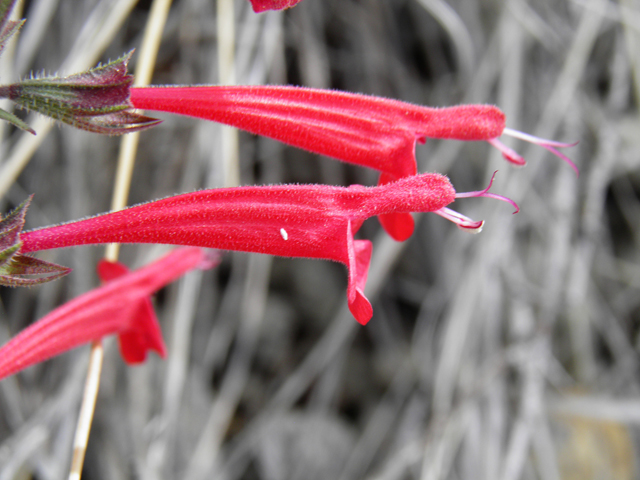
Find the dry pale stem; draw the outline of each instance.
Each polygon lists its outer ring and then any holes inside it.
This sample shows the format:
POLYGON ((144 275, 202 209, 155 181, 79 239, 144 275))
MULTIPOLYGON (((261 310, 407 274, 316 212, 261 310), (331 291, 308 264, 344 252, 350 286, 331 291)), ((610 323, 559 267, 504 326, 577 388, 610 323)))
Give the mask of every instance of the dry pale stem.
MULTIPOLYGON (((103 359, 103 347, 101 341, 97 341, 92 346, 86 387, 76 434, 73 458, 69 479, 74 480, 80 479, 98 392, 99 382, 103 359)), ((147 85, 151 79, 163 31, 171 4, 171 0, 154 0, 140 51, 140 59, 135 74, 135 85, 147 85)), ((125 136, 122 140, 112 204, 112 210, 119 210, 126 206, 139 138, 138 132, 125 136)), ((105 258, 110 261, 116 261, 118 257, 118 244, 109 244, 106 249, 105 258)))

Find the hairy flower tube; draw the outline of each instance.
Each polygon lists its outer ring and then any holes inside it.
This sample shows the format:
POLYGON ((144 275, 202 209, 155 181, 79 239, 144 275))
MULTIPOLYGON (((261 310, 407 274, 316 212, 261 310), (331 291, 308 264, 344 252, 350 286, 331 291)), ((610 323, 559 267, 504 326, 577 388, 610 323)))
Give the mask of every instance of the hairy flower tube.
POLYGON ((348 304, 353 315, 363 325, 372 317, 372 307, 363 294, 371 252, 371 243, 366 240, 354 240, 353 236, 367 218, 381 214, 437 211, 454 201, 456 193, 447 178, 439 174, 423 174, 404 178, 395 182, 375 187, 360 186, 340 187, 321 185, 291 185, 253 186, 208 190, 179 195, 78 221, 21 233, 22 253, 87 244, 116 243, 158 243, 187 245, 285 256, 333 260, 345 264, 348 269, 348 304))
POLYGON ((129 272, 122 264, 103 261, 99 265, 99 274, 106 283, 60 306, 35 323, 25 329, 0 348, 0 379, 76 347, 112 334, 118 335, 121 353, 125 361, 131 365, 145 360, 147 350, 153 350, 164 358, 166 350, 159 325, 150 301, 151 294, 194 268, 209 268, 215 264, 215 258, 200 248, 179 248, 158 260, 133 272, 129 272))
MULTIPOLYGON (((219 122, 274 139, 316 153, 329 156, 347 162, 375 169, 381 172, 379 184, 385 184, 416 173, 415 144, 428 138, 449 139, 467 141, 486 141, 499 149, 507 160, 516 165, 524 165, 524 159, 497 139, 502 135, 509 135, 541 145, 568 162, 576 170, 574 163, 555 149, 572 145, 544 140, 505 128, 505 114, 494 105, 463 105, 441 108, 426 107, 390 99, 338 91, 285 86, 158 86, 131 88, 130 102, 136 108, 180 114, 219 122)), ((413 220, 409 214, 385 214, 379 217, 386 231, 397 240, 406 240, 413 231, 413 220)))
POLYGON ((293 7, 302 0, 250 0, 254 11, 257 13, 266 11, 271 10, 278 10, 293 7))

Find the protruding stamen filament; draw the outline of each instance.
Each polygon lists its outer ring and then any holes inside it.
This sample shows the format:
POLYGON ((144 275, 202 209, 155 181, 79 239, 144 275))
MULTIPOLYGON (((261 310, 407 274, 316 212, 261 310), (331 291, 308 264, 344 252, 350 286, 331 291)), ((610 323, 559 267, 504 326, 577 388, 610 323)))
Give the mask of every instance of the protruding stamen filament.
POLYGON ((519 207, 516 202, 509 198, 508 197, 488 192, 492 186, 497 171, 495 171, 492 176, 488 186, 484 190, 460 193, 456 192, 456 198, 461 198, 482 197, 491 198, 503 201, 508 203, 513 206, 515 210, 513 213, 515 214, 519 212, 519 207))
POLYGON ((489 143, 500 151, 504 159, 513 164, 517 166, 525 166, 526 162, 524 158, 513 149, 505 145, 500 141, 496 138, 487 140, 488 144, 489 143))
POLYGON ((563 142, 559 142, 545 139, 519 131, 508 128, 503 129, 503 135, 507 135, 518 139, 539 145, 545 145, 553 147, 562 148, 566 148, 576 146, 578 142, 569 143, 563 142))
MULTIPOLYGON (((546 149, 556 156, 560 158, 564 161, 575 171, 576 175, 580 175, 578 169, 574 162, 561 152, 556 149, 559 148, 566 148, 575 146, 579 142, 569 143, 559 142, 545 139, 512 129, 506 128, 503 131, 503 135, 507 135, 524 141, 538 145, 546 149)), ((496 145, 496 138, 488 141, 490 143, 498 148, 503 152, 503 156, 509 160, 502 149, 496 145)))
POLYGON ((485 221, 475 221, 457 212, 446 207, 440 209, 433 212, 448 220, 456 224, 459 228, 468 232, 476 234, 481 232, 485 221))

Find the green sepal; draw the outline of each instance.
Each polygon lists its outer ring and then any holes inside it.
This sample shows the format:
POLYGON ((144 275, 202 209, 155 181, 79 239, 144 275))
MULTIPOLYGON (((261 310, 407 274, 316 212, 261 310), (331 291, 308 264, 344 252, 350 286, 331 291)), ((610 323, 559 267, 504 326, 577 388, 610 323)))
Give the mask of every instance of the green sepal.
POLYGON ((145 129, 157 125, 161 121, 134 112, 129 100, 133 77, 127 73, 127 66, 133 52, 129 52, 116 60, 84 72, 65 77, 53 76, 27 79, 17 83, 0 87, 0 96, 11 100, 20 108, 37 112, 77 128, 103 134, 117 135, 145 129))
POLYGON ((31 196, 0 221, 0 285, 13 287, 20 286, 32 286, 54 280, 68 274, 72 269, 19 253, 21 247, 20 234, 24 226, 26 213, 32 198, 31 196))
POLYGON ((4 268, 11 260, 14 255, 18 252, 21 247, 21 242, 19 242, 14 245, 10 247, 0 250, 0 273, 2 273, 4 268))
POLYGON ((13 114, 2 109, 0 109, 0 120, 4 120, 23 130, 35 135, 37 133, 29 125, 19 118, 13 114))
POLYGON ((13 246, 19 243, 19 236, 24 226, 25 222, 26 212, 34 195, 31 195, 23 202, 5 217, 0 220, 0 250, 4 250, 13 246))
POLYGON ((0 3, 0 52, 3 50, 8 40, 21 28, 24 23, 24 20, 16 21, 10 21, 9 18, 17 0, 2 0, 0 3))
POLYGON ((6 264, 0 266, 0 285, 12 287, 25 286, 34 286, 58 279, 68 274, 72 269, 26 255, 18 254, 14 254, 6 264), (36 275, 41 275, 43 276, 31 277, 36 275))
POLYGON ((7 43, 13 36, 24 24, 25 20, 24 19, 19 21, 11 21, 7 23, 5 27, 0 34, 0 52, 3 50, 7 43))
POLYGON ((155 126, 162 122, 161 120, 125 110, 107 115, 87 117, 77 117, 70 120, 69 124, 80 129, 96 133, 110 135, 120 135, 146 129, 155 126))

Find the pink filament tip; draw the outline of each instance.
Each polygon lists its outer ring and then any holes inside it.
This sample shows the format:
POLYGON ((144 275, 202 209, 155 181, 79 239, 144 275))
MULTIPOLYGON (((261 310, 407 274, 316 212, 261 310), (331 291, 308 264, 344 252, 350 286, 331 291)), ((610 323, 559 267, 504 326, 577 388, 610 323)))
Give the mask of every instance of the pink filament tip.
POLYGON ((433 212, 454 223, 461 229, 470 233, 476 234, 481 232, 485 221, 475 221, 457 212, 446 207, 442 208, 433 212))
POLYGON ((491 198, 506 202, 513 206, 515 210, 513 213, 515 214, 519 212, 519 207, 516 202, 509 198, 508 197, 488 192, 492 186, 497 171, 494 172, 490 180, 489 184, 484 190, 460 193, 456 192, 456 198, 463 198, 482 197, 491 198))
MULTIPOLYGON (((575 172, 579 177, 579 170, 573 161, 561 152, 556 149, 561 148, 566 148, 575 146, 578 142, 571 143, 559 142, 542 138, 522 132, 508 128, 505 128, 501 134, 507 135, 524 141, 538 145, 546 149, 553 154, 567 163, 575 172)), ((520 165, 524 165, 524 159, 511 149, 507 147, 495 138, 487 141, 501 151, 505 159, 513 163, 520 165), (515 162, 510 158, 513 153, 521 159, 522 163, 515 162)))
POLYGON ((500 151, 504 159, 514 165, 521 167, 526 165, 526 162, 524 158, 514 150, 504 144, 496 138, 487 140, 488 144, 489 143, 500 151))

